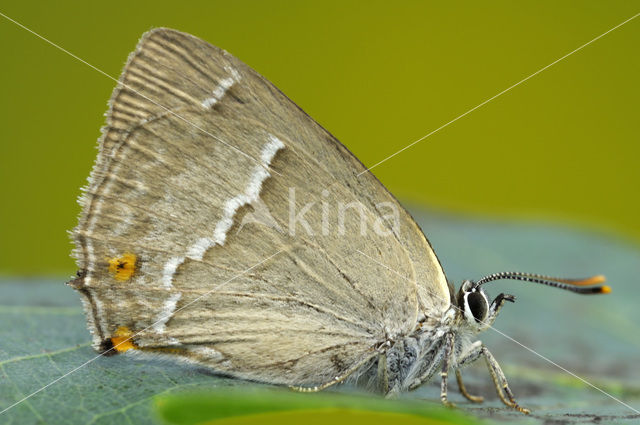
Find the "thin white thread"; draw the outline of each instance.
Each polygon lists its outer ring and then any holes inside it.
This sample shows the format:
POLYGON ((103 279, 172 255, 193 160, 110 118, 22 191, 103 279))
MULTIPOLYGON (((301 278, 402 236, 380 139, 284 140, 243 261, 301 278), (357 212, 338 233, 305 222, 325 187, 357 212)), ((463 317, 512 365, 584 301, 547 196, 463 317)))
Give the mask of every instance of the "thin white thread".
POLYGON ((567 54, 563 56, 546 66, 537 71, 483 102, 429 133, 413 142, 389 156, 363 171, 358 174, 357 177, 367 172, 418 143, 434 134, 458 120, 514 88, 540 73, 573 54, 627 23, 636 18, 640 13, 638 13, 612 28, 584 44, 567 54))
MULTIPOLYGON (((602 34, 548 65, 492 97, 440 127, 417 140, 379 162, 359 173, 356 177, 361 175, 416 144, 503 94, 538 74, 625 24, 637 17, 640 12, 602 34)), ((141 94, 108 74, 85 61, 63 48, 0 12, 1 16, 88 66, 141 96, 217 140, 241 153, 254 161, 259 162, 252 157, 197 126, 174 112, 141 94)), ((524 345, 487 324, 487 326, 564 371, 579 379, 585 383, 635 412, 640 414, 639 411, 592 384, 524 345)), ((110 349, 93 358, 41 388, 1 411, 0 415, 5 412, 86 365, 100 357, 105 353, 136 336, 154 324, 133 335, 110 349)), ((225 284, 283 251, 278 252, 252 267, 192 301, 175 312, 176 313, 225 284)), ((376 260, 357 250, 361 254, 376 262, 376 260)), ((379 263, 400 276, 407 279, 383 264, 379 263)), ((275 174, 281 174, 272 169, 275 174)))
POLYGON ((175 292, 168 297, 165 301, 162 308, 163 313, 161 313, 160 318, 152 325, 153 329, 156 333, 160 334, 164 333, 166 328, 166 324, 171 317, 175 314, 176 307, 178 302, 182 296, 182 292, 175 292))
POLYGON ((214 230, 212 238, 208 237, 204 237, 200 238, 188 248, 187 252, 185 257, 173 257, 166 262, 163 271, 162 282, 167 289, 172 288, 172 279, 178 268, 188 258, 195 260, 201 260, 206 252, 212 247, 216 245, 222 246, 225 243, 227 234, 233 224, 233 219, 238 209, 245 205, 253 204, 258 199, 261 192, 263 183, 271 175, 266 169, 271 163, 277 152, 285 147, 282 141, 273 135, 269 135, 269 141, 263 148, 261 152, 261 159, 264 166, 255 168, 244 191, 235 197, 225 202, 223 210, 223 217, 218 221, 214 230))
POLYGON ((265 171, 268 167, 278 151, 284 148, 283 142, 273 135, 269 135, 269 142, 265 144, 261 152, 261 160, 265 168, 256 167, 247 186, 244 191, 235 197, 225 202, 223 213, 224 215, 215 227, 212 241, 214 244, 223 245, 226 240, 226 236, 233 224, 233 218, 238 210, 242 206, 251 204, 259 198, 264 182, 270 175, 268 171, 265 171))
MULTIPOLYGON (((236 151, 253 161, 261 165, 259 161, 255 158, 223 140, 195 124, 161 104, 153 100, 124 83, 115 78, 60 46, 4 14, 0 11, 0 16, 1 16, 34 35, 77 60, 117 83, 118 85, 126 88, 159 107, 188 124, 192 126, 205 134, 222 143, 228 147, 236 151)), ((281 175, 277 171, 271 170, 276 174, 281 175)))
MULTIPOLYGON (((496 332, 514 342, 546 361, 555 366, 593 388, 599 391, 614 400, 628 408, 639 415, 640 411, 639 411, 610 394, 586 380, 554 362, 545 356, 528 347, 511 337, 498 330, 489 324, 481 320, 480 322, 496 332)), ((376 263, 384 267, 395 274, 411 283, 417 284, 417 282, 413 281, 387 266, 359 250, 355 250, 359 253, 376 263)), ((445 301, 451 301, 444 298, 429 289, 431 294, 445 301)), ((463 310, 452 304, 450 306, 464 314, 463 310)))
MULTIPOLYGON (((164 320, 165 320, 169 317, 163 317, 155 322, 109 349, 85 362, 79 366, 64 374, 48 384, 33 392, 16 402, 1 411, 0 410, 0 415, 42 391, 92 362, 101 357, 106 353, 112 350, 128 341, 164 320)), ((172 313, 173 315, 189 306, 218 289, 269 260, 283 251, 284 250, 280 250, 251 267, 236 275, 207 292, 201 295, 172 313)))

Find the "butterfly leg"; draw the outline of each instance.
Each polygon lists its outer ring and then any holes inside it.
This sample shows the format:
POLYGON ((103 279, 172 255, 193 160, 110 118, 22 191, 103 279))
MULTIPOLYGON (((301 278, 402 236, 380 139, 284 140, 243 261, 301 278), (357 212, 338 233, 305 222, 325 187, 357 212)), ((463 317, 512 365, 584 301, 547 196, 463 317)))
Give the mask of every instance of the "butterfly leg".
POLYGON ((465 354, 458 362, 457 366, 459 367, 465 364, 470 363, 476 360, 480 357, 484 357, 486 362, 498 396, 504 404, 526 414, 530 413, 529 410, 518 405, 509 387, 505 376, 498 363, 486 347, 479 341, 474 344, 474 348, 465 354))
POLYGON ((441 371, 441 393, 440 397, 442 402, 445 406, 452 407, 456 405, 449 401, 448 402, 447 393, 448 372, 449 368, 451 359, 453 355, 454 348, 455 338, 453 334, 447 334, 444 348, 444 352, 441 371))
POLYGON ((420 386, 424 383, 428 381, 435 372, 437 367, 442 360, 444 352, 444 347, 441 347, 436 353, 432 359, 431 358, 427 364, 426 362, 427 367, 421 374, 418 378, 412 379, 414 380, 406 387, 410 390, 414 390, 420 386))
POLYGON ((530 414, 529 410, 518 405, 512 392, 509 387, 505 376, 498 363, 486 347, 482 346, 481 350, 487 364, 498 395, 504 404, 517 410, 525 414, 530 414), (504 397, 503 391, 507 394, 508 400, 504 397))
POLYGON ((338 376, 327 382, 317 386, 312 387, 296 386, 289 386, 290 389, 297 392, 318 392, 323 390, 334 385, 342 382, 345 380, 361 367, 365 364, 371 360, 374 354, 370 354, 362 360, 346 371, 342 374, 338 376))
POLYGON ((377 390, 382 394, 386 395, 390 392, 387 358, 386 354, 382 353, 378 355, 378 361, 377 376, 376 380, 377 384, 377 390))
POLYGON ((467 399, 472 402, 477 403, 481 403, 485 399, 481 396, 475 396, 468 393, 462 379, 462 376, 459 368, 455 370, 457 383, 461 394, 467 399))

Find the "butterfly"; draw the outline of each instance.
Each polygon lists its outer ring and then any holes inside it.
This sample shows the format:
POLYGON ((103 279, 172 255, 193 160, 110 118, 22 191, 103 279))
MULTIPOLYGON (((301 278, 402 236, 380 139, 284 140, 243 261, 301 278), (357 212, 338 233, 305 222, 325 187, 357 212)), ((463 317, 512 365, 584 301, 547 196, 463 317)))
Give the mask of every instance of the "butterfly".
POLYGON ((184 360, 239 379, 286 385, 301 391, 318 391, 349 379, 371 382, 382 393, 389 396, 419 387, 440 371, 443 403, 447 404, 447 372, 454 370, 463 396, 474 402, 482 399, 466 392, 459 368, 481 357, 485 358, 498 393, 504 404, 527 413, 516 401, 495 358, 474 336, 491 325, 504 303, 515 298, 505 293, 490 301, 482 286, 497 279, 520 279, 584 293, 608 293, 602 277, 569 280, 524 273, 499 273, 474 281, 465 281, 457 292, 448 281, 433 248, 412 217, 352 153, 266 79, 227 52, 193 36, 163 27, 145 33, 128 61, 110 101, 96 161, 79 201, 82 208, 78 225, 72 232, 79 275, 68 284, 80 293, 95 349, 102 354, 141 353, 184 360))

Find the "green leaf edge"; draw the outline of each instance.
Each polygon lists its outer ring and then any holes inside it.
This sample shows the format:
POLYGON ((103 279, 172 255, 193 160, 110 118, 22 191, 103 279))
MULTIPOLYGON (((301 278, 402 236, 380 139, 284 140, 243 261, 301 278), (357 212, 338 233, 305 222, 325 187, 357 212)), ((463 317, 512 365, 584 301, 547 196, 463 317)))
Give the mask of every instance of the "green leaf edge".
POLYGON ((457 425, 478 425, 486 423, 461 412, 422 400, 387 400, 375 395, 358 395, 327 393, 302 394, 283 389, 239 388, 227 388, 203 392, 183 392, 158 396, 154 398, 154 410, 159 420, 166 424, 177 425, 194 425, 213 420, 232 417, 299 410, 344 409, 373 412, 398 413, 438 420, 457 425))

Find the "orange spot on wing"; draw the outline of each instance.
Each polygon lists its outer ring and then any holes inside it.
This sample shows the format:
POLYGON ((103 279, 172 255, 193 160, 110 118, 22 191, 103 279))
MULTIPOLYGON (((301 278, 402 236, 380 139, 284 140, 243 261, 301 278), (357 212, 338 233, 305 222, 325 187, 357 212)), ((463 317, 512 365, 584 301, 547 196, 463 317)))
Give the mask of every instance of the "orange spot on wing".
POLYGON ((135 344, 132 339, 133 334, 129 328, 124 326, 120 326, 116 331, 114 335, 111 339, 114 349, 118 352, 124 352, 130 349, 134 349, 138 348, 135 344))
POLYGON ((130 279, 135 272, 136 268, 137 255, 130 253, 125 253, 120 257, 116 258, 112 258, 108 260, 109 264, 109 272, 113 275, 116 280, 121 281, 126 281, 130 279))

